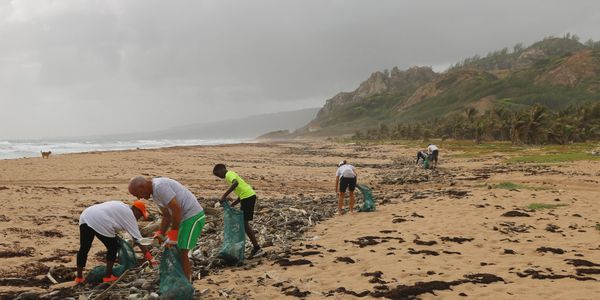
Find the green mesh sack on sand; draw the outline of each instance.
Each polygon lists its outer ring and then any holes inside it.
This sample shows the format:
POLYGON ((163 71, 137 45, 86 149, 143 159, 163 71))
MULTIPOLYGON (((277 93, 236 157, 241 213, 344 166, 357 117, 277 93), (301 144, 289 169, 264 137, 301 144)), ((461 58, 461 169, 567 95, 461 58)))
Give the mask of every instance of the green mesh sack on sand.
POLYGON ((424 169, 429 169, 430 165, 429 159, 424 159, 423 166, 424 169))
POLYGON ((160 299, 181 300, 193 299, 193 295, 194 289, 183 271, 180 259, 180 251, 174 246, 172 247, 166 247, 161 256, 159 269, 160 281, 159 287, 160 299))
POLYGON ((226 201, 223 205, 224 212, 224 216, 223 220, 224 224, 224 230, 223 243, 219 254, 219 258, 223 259, 226 265, 238 265, 242 264, 244 260, 245 242, 245 233, 243 212, 237 209, 232 208, 226 201))
POLYGON ((364 199, 362 207, 360 207, 358 211, 363 212, 368 212, 375 211, 375 202, 374 202, 371 189, 365 185, 358 184, 357 187, 360 191, 362 194, 364 199))
MULTIPOLYGON (((128 269, 135 267, 137 263, 137 259, 134 251, 131 245, 119 237, 117 237, 119 248, 117 255, 117 260, 113 266, 113 275, 120 276, 128 269)), ((102 282, 102 278, 106 276, 106 265, 100 265, 102 266, 97 266, 92 269, 85 279, 87 283, 97 284, 102 282)))

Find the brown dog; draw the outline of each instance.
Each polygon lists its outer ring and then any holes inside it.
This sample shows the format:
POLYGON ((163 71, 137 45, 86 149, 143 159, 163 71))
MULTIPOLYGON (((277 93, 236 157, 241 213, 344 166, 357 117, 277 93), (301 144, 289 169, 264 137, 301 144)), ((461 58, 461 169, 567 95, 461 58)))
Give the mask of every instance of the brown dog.
POLYGON ((44 158, 48 159, 51 153, 53 152, 49 151, 46 151, 48 152, 41 151, 42 158, 44 158))

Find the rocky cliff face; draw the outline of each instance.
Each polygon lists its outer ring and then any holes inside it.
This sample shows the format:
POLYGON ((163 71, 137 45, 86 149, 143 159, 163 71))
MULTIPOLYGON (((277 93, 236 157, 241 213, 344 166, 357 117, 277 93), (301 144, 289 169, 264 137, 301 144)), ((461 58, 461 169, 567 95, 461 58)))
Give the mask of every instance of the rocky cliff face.
MULTIPOLYGON (((536 78, 536 84, 547 84, 564 86, 569 87, 573 87, 578 85, 589 79, 596 77, 600 72, 600 58, 591 51, 581 51, 563 59, 560 63, 536 78)), ((600 83, 596 82, 593 87, 597 87, 600 83)))
POLYGON ((396 94, 412 92, 420 86, 431 81, 439 75, 429 67, 414 67, 403 71, 395 67, 390 71, 378 71, 374 73, 365 81, 361 83, 357 89, 351 92, 341 92, 327 100, 323 108, 319 111, 315 120, 309 124, 309 128, 318 128, 320 121, 326 118, 328 114, 349 104, 362 101, 371 96, 381 94, 396 94))

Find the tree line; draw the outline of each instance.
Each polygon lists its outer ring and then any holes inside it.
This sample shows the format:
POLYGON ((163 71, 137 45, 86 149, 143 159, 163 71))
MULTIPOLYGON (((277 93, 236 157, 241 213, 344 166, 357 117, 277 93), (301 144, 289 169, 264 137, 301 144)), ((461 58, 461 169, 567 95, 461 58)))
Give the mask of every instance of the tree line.
POLYGON ((433 138, 465 140, 471 139, 478 143, 485 141, 509 141, 515 144, 564 144, 594 140, 600 140, 600 102, 588 102, 583 104, 573 105, 561 110, 553 111, 541 104, 535 104, 521 109, 513 110, 503 107, 497 107, 482 113, 472 107, 467 108, 461 113, 454 114, 446 117, 434 118, 424 121, 409 123, 381 123, 378 127, 356 132, 352 138, 359 140, 387 140, 396 139, 425 140, 433 138))

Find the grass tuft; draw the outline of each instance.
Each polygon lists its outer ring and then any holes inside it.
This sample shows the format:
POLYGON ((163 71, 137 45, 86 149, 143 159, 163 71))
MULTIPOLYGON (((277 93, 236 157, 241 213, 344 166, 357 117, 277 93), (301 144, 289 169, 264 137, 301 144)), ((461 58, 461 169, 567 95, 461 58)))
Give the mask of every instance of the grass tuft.
POLYGON ((499 189, 516 190, 520 189, 531 190, 545 190, 548 188, 542 187, 528 186, 526 185, 518 184, 511 182, 501 182, 501 183, 493 185, 493 188, 499 189))
POLYGON ((548 154, 532 155, 513 157, 507 160, 508 163, 553 163, 588 160, 591 161, 600 161, 600 156, 595 156, 589 153, 577 152, 575 153, 560 153, 548 154))
POLYGON ((527 209, 532 210, 533 210, 552 209, 564 206, 566 206, 566 204, 555 204, 537 203, 532 203, 527 206, 527 209))

